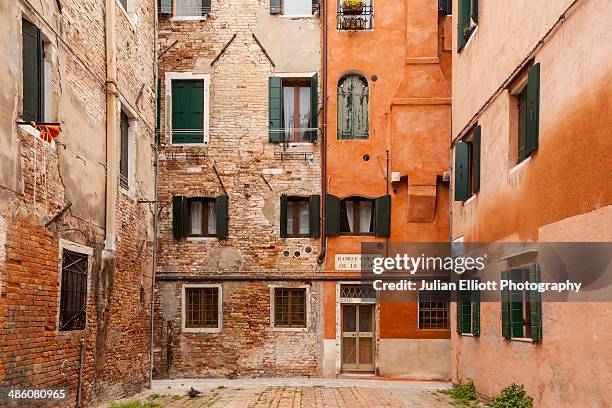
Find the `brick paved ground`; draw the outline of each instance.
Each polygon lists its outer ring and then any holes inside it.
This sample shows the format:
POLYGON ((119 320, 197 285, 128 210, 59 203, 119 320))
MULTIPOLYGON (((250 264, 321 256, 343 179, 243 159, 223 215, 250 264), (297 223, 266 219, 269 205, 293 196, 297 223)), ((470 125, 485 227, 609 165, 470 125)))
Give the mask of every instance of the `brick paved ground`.
POLYGON ((211 407, 234 408, 261 408, 265 407, 286 408, 300 407, 307 408, 334 408, 373 407, 449 408, 448 398, 436 391, 449 387, 449 383, 344 379, 340 380, 306 379, 241 379, 239 380, 187 380, 155 381, 153 389, 121 402, 133 400, 154 402, 165 408, 192 408, 211 407), (204 393, 199 398, 189 399, 186 394, 190 386, 204 393))

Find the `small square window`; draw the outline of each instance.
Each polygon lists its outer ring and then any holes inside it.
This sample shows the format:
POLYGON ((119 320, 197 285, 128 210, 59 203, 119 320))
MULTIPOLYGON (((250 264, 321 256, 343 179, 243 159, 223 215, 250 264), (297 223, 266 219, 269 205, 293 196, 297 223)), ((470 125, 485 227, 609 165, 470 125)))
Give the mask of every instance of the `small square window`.
POLYGON ((312 15, 312 0, 283 0, 282 3, 283 11, 283 15, 292 16, 305 16, 312 15))
POLYGON ((213 198, 207 198, 200 197, 196 198, 189 198, 187 202, 187 236, 198 237, 215 236, 217 232, 217 217, 216 200, 213 198))
POLYGON ((449 329, 449 307, 450 303, 446 292, 425 291, 419 291, 419 329, 449 329))
POLYGON ((274 326, 280 328, 305 328, 307 319, 306 312, 306 288, 274 288, 274 326))
POLYGON ((185 299, 184 303, 185 307, 185 315, 184 327, 187 329, 210 328, 219 328, 219 287, 186 287, 184 293, 185 299))

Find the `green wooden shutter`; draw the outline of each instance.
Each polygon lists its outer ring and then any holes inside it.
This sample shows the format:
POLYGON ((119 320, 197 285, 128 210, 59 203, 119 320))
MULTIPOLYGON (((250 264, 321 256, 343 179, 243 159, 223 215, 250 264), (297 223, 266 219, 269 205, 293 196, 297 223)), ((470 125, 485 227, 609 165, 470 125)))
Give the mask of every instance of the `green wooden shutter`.
POLYGON ((333 195, 327 194, 325 200, 325 234, 329 236, 334 236, 339 234, 340 228, 340 199, 333 195))
POLYGON ((529 69, 528 75, 527 92, 527 111, 526 128, 525 153, 527 157, 534 151, 538 149, 539 129, 539 116, 540 94, 540 64, 538 63, 529 69))
MULTIPOLYGON (((502 324, 502 336, 507 339, 511 338, 510 312, 510 294, 508 289, 504 288, 501 293, 502 324)), ((501 276, 502 280, 509 280, 509 271, 502 271, 501 276)))
POLYGON ((23 68, 23 119, 26 121, 44 121, 44 89, 43 85, 44 81, 43 46, 42 36, 40 30, 34 25, 26 20, 22 20, 22 32, 23 44, 22 48, 23 68))
POLYGON ((471 298, 470 291, 461 291, 459 295, 460 299, 459 303, 460 307, 459 313, 461 322, 460 333, 472 333, 471 298))
POLYGON ((472 325, 471 323, 472 334, 476 336, 480 335, 480 290, 473 290, 470 292, 471 298, 471 319, 472 325))
POLYGON ((202 15, 210 13, 212 8, 211 0, 202 0, 202 6, 203 10, 202 11, 202 15))
POLYGON ((173 196, 172 202, 173 220, 173 235, 174 239, 180 239, 186 236, 186 205, 187 201, 184 196, 173 196))
POLYGON ((228 237, 229 201, 229 197, 226 195, 216 196, 216 210, 217 232, 217 236, 219 239, 228 237))
POLYGON ((458 45, 458 52, 465 46, 467 42, 467 38, 464 34, 464 27, 470 27, 470 20, 471 4, 470 0, 459 0, 458 15, 458 23, 457 27, 458 31, 457 33, 458 45))
POLYGON ((320 195, 311 195, 309 199, 309 232, 310 236, 315 238, 320 236, 320 195))
POLYGON ((161 117, 161 79, 158 79, 157 83, 156 98, 156 143, 159 144, 160 133, 161 117))
POLYGON ((269 142, 280 142, 283 140, 282 123, 282 78, 278 77, 269 77, 269 142))
POLYGON ((352 105, 351 109, 352 117, 352 137, 356 139, 367 139, 369 132, 369 90, 366 79, 360 76, 354 75, 352 76, 351 95, 351 99, 352 105))
POLYGON ((280 237, 285 238, 287 237, 287 196, 283 194, 280 198, 280 237))
POLYGON ((471 178, 472 186, 471 190, 474 194, 478 192, 480 188, 480 178, 481 156, 481 126, 477 125, 473 132, 472 149, 472 167, 475 173, 471 178))
POLYGON ((318 73, 311 77, 310 91, 311 101, 311 108, 310 106, 311 114, 311 128, 316 129, 310 132, 310 139, 313 143, 317 140, 318 132, 318 118, 319 114, 318 93, 318 73))
MULTIPOLYGON (((516 337, 520 338, 524 336, 523 323, 523 291, 519 290, 510 290, 510 320, 512 337, 516 337)), ((510 269, 510 279, 514 282, 523 282, 523 269, 510 269)))
POLYGON ((200 80, 172 80, 172 127, 173 131, 172 140, 173 144, 203 143, 204 109, 204 81, 200 80))
POLYGON ((337 97, 337 138, 341 140, 346 139, 351 139, 353 134, 352 129, 352 116, 350 108, 352 104, 351 99, 352 101, 351 86, 352 82, 349 77, 345 77, 340 84, 338 88, 337 97))
POLYGON ((320 0, 312 0, 312 13, 314 14, 319 10, 320 6, 320 0))
MULTIPOLYGON (((530 291, 530 309, 531 331, 531 338, 535 341, 540 341, 542 338, 542 314, 541 293, 537 291, 530 291)), ((535 264, 530 267, 530 282, 540 283, 541 282, 539 265, 535 264)))
POLYGON ((167 14, 172 15, 173 13, 173 0, 159 0, 158 3, 159 13, 162 14, 167 14))
POLYGON ((391 195, 386 195, 376 198, 375 203, 375 211, 376 215, 375 222, 375 236, 390 236, 391 220, 391 195))
POLYGON ((471 12, 471 16, 474 22, 477 23, 478 23, 478 0, 472 0, 471 12))
POLYGON ((280 14, 282 10, 282 0, 270 0, 270 14, 280 14))
POLYGON ((455 201, 466 201, 470 196, 470 190, 469 186, 470 180, 469 151, 469 145, 465 142, 459 142, 455 144, 455 167, 454 171, 455 181, 454 185, 455 191, 455 201))

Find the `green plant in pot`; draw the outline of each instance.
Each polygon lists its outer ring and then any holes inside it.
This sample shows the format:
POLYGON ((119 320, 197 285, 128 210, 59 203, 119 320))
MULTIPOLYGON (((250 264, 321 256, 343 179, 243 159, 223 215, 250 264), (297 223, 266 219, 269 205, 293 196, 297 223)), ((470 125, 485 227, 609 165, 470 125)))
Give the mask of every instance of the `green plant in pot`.
POLYGON ((362 18, 346 18, 342 20, 342 29, 347 30, 360 30, 365 28, 366 21, 362 18))
POLYGON ((342 10, 344 14, 349 14, 356 15, 361 14, 363 13, 364 1, 362 0, 342 0, 342 10))

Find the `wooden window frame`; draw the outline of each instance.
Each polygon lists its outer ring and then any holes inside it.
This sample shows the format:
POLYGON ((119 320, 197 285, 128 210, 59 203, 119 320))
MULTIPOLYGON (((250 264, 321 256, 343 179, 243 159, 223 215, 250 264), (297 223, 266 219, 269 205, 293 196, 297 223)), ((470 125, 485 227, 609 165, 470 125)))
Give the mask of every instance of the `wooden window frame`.
POLYGON ((418 302, 417 325, 418 330, 425 330, 450 331, 450 302, 441 300, 425 300, 421 299, 423 290, 418 290, 418 302), (422 317, 422 313, 427 312, 441 312, 439 311, 445 312, 446 315, 440 318, 438 317, 430 317, 429 321, 436 319, 441 319, 445 322, 444 327, 430 327, 429 325, 425 326, 425 321, 422 317), (423 307, 428 303, 428 307, 423 307), (445 307, 438 307, 442 305, 445 307))
POLYGON ((213 234, 208 233, 208 207, 209 203, 212 203, 214 209, 215 215, 215 221, 218 215, 217 212, 216 199, 213 197, 189 197, 185 199, 187 200, 186 223, 187 229, 186 233, 186 237, 217 237, 217 225, 215 225, 215 233, 213 234), (191 214, 191 204, 195 201, 200 201, 202 204, 202 219, 201 234, 196 234, 192 233, 191 214))
MULTIPOLYGON (((294 92, 294 113, 293 117, 294 125, 294 129, 292 140, 287 140, 286 135, 286 128, 283 133, 283 140, 287 143, 311 143, 312 138, 310 134, 311 131, 306 131, 309 140, 301 140, 300 129, 302 129, 300 125, 300 104, 301 88, 309 88, 311 93, 310 84, 311 78, 301 77, 282 77, 282 95, 284 95, 284 88, 293 88, 294 92)), ((281 111, 283 115, 282 122, 284 124, 284 99, 282 99, 281 111)), ((310 97, 307 103, 309 109, 311 108, 310 103, 310 97)), ((309 114, 309 127, 311 126, 310 121, 311 114, 309 114)))
POLYGON ((93 255, 93 248, 62 239, 60 239, 60 246, 59 251, 60 255, 59 262, 59 268, 60 272, 58 286, 59 284, 57 319, 57 334, 67 333, 66 334, 87 329, 87 310, 88 298, 90 290, 89 285, 90 280, 91 258, 93 255), (66 328, 62 328, 62 301, 67 290, 65 286, 64 275, 66 272, 64 262, 65 258, 64 255, 67 251, 74 255, 85 258, 87 264, 86 266, 84 288, 83 292, 84 296, 84 303, 82 308, 83 318, 83 324, 76 327, 66 328))
POLYGON ((271 311, 271 324, 274 330, 288 331, 300 331, 307 330, 309 325, 309 315, 308 311, 309 307, 309 288, 306 286, 293 287, 277 286, 273 286, 271 289, 271 294, 273 301, 271 311), (295 324, 293 320, 294 311, 292 310, 295 304, 292 301, 296 296, 303 297, 303 317, 299 319, 295 324), (285 305, 281 305, 279 301, 282 297, 280 292, 286 292, 288 300, 286 304, 287 309, 285 313, 287 316, 287 321, 279 322, 278 315, 280 307, 285 305))
POLYGON ((376 201, 377 200, 363 197, 352 196, 340 200, 340 226, 339 235, 348 236, 374 236, 376 232, 376 201), (371 226, 372 232, 352 232, 342 231, 343 212, 343 208, 346 208, 344 204, 348 201, 354 201, 353 220, 353 224, 356 231, 359 227, 360 219, 360 203, 368 201, 372 203, 372 222, 371 226))
POLYGON ((182 331, 186 333, 198 333, 202 332, 217 333, 221 331, 222 327, 222 302, 223 304, 222 288, 222 284, 184 284, 182 288, 182 331), (188 312, 189 302, 188 293, 195 290, 202 290, 206 291, 211 290, 216 290, 216 303, 217 307, 216 314, 216 326, 197 325, 188 325, 188 312))
POLYGON ((167 96, 165 107, 165 120, 162 125, 166 129, 164 133, 170 144, 175 146, 198 147, 207 146, 209 142, 210 122, 210 74, 198 74, 190 72, 166 72, 164 75, 164 82, 165 92, 167 96), (199 80, 204 81, 203 96, 203 137, 202 142, 192 143, 188 143, 174 142, 173 138, 172 119, 172 101, 173 97, 172 90, 172 82, 179 80, 199 80))
POLYGON ((295 205, 295 203, 292 207, 293 211, 292 217, 293 221, 292 228, 292 232, 290 235, 287 231, 287 238, 305 238, 310 237, 310 216, 309 201, 309 197, 293 196, 287 196, 287 226, 289 226, 289 202, 298 203, 305 202, 308 215, 308 233, 300 234, 299 206, 295 205))

